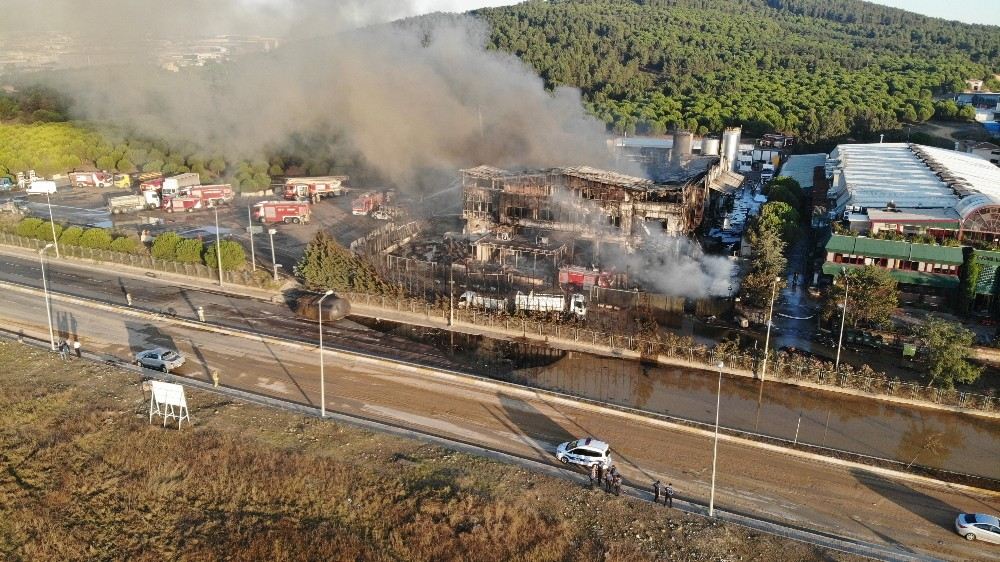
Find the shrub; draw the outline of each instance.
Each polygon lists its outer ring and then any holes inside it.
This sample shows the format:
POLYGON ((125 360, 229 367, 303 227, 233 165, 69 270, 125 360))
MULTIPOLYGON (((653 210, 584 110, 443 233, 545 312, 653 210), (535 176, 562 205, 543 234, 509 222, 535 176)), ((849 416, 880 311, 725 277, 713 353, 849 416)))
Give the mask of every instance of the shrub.
MULTIPOLYGON (((37 227, 33 237, 50 242, 54 242, 53 231, 53 223, 46 221, 37 227)), ((55 240, 57 240, 63 229, 61 225, 55 223, 54 227, 55 233, 55 240)))
POLYGON ((69 246, 75 246, 79 245, 79 241, 83 231, 80 227, 72 226, 63 231, 59 238, 60 245, 69 246))
POLYGON ((80 247, 102 250, 106 250, 110 248, 112 242, 112 238, 110 234, 106 229, 100 228, 91 228, 84 231, 80 238, 79 243, 80 247))
POLYGON ((176 261, 187 263, 201 263, 204 252, 204 245, 202 241, 198 239, 183 239, 176 245, 175 256, 176 261))
POLYGON ((121 236, 113 240, 110 245, 110 249, 117 252, 133 254, 138 252, 142 246, 136 239, 128 236, 121 236))
MULTIPOLYGON (((234 271, 242 269, 246 263, 246 256, 243 247, 237 242, 224 239, 221 243, 221 263, 223 271, 234 271)), ((217 245, 213 244, 208 247, 204 257, 205 264, 212 268, 218 267, 218 262, 216 252, 217 245)))
POLYGON ((180 236, 173 232, 167 232, 157 237, 154 241, 151 248, 151 253, 154 258, 172 261, 176 259, 176 250, 178 245, 182 240, 180 236))
POLYGON ((19 223, 16 229, 16 234, 25 237, 35 237, 37 229, 45 222, 37 218, 26 218, 19 223))

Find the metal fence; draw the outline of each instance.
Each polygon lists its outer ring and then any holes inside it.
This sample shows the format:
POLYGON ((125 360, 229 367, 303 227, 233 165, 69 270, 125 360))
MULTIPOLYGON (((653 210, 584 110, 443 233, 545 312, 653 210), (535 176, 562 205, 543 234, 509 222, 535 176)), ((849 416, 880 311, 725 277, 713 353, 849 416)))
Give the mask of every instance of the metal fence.
MULTIPOLYGON (((703 345, 696 345, 688 339, 675 336, 659 339, 633 335, 622 335, 595 330, 571 324, 503 314, 495 314, 476 310, 454 309, 455 321, 485 327, 512 337, 522 336, 590 347, 596 353, 613 355, 624 351, 631 352, 645 360, 663 360, 667 362, 682 362, 695 368, 715 369, 721 360, 728 370, 749 372, 761 376, 763 357, 741 353, 720 353, 703 345)), ((937 388, 891 378, 866 366, 858 368, 843 363, 838 373, 829 362, 797 355, 771 351, 763 377, 774 380, 801 381, 881 395, 989 412, 1000 409, 1000 399, 990 394, 979 394, 937 388)), ((449 319, 448 304, 432 304, 416 299, 358 293, 340 293, 353 303, 368 307, 417 315, 440 322, 449 319)))
MULTIPOLYGON (((151 271, 156 271, 188 276, 201 279, 217 281, 219 277, 217 270, 200 263, 189 263, 157 259, 145 254, 132 254, 66 245, 59 245, 60 256, 94 261, 100 263, 114 263, 151 271)), ((273 282, 268 274, 256 276, 248 271, 224 271, 223 282, 264 289, 271 288, 273 282)), ((8 233, 0 232, 0 244, 32 249, 38 251, 49 242, 8 233)))

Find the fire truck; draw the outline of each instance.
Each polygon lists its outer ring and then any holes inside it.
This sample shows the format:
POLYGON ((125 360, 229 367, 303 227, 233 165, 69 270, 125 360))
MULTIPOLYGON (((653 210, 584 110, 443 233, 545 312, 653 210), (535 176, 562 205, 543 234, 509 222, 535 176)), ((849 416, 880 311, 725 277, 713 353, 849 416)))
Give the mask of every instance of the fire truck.
POLYGON ((347 176, 322 176, 318 177, 306 177, 286 178, 284 186, 283 195, 285 200, 310 201, 317 201, 325 197, 342 195, 347 191, 343 184, 350 178, 347 176))
POLYGON ((182 196, 163 200, 162 209, 169 213, 185 211, 183 212, 192 212, 195 210, 203 208, 202 201, 199 197, 182 196))
POLYGON ((382 203, 384 199, 383 193, 379 192, 366 192, 355 199, 352 203, 352 214, 357 215, 367 215, 376 210, 382 203))
POLYGON ((264 201, 253 206, 253 217, 263 224, 290 223, 307 223, 310 218, 310 207, 308 203, 303 202, 264 201))
POLYGON ((221 185, 199 185, 182 188, 178 193, 181 197, 194 197, 200 199, 203 207, 211 208, 216 206, 230 203, 234 199, 235 194, 230 184, 223 184, 221 185))
POLYGON ((70 180, 72 187, 76 188, 83 187, 112 187, 114 184, 113 175, 101 172, 72 172, 70 175, 70 180))

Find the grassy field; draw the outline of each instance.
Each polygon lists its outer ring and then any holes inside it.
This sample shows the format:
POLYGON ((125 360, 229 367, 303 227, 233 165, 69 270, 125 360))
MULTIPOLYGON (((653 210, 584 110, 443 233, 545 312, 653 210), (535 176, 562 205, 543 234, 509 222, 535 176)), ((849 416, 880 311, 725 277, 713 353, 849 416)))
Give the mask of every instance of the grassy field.
POLYGON ((49 354, 19 344, 0 342, 0 460, 0 560, 425 560, 564 560, 765 560, 770 561, 857 560, 851 557, 619 497, 513 467, 412 441, 260 407, 232 402, 213 394, 187 391, 195 426, 178 431, 148 424, 141 383, 133 373, 76 360, 63 362, 49 354))

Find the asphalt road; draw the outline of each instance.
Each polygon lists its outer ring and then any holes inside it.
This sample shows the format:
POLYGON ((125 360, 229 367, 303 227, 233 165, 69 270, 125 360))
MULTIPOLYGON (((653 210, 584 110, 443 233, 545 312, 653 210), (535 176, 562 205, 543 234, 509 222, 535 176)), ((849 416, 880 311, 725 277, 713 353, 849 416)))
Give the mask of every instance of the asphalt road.
MULTIPOLYGON (((326 357, 327 409, 367 417, 550 462, 557 443, 590 434, 611 442, 614 456, 628 482, 641 487, 657 479, 673 483, 680 497, 706 503, 711 475, 711 437, 609 410, 594 408, 512 388, 499 388, 469 379, 405 371, 330 352, 326 357)), ((716 501, 719 507, 830 533, 893 546, 899 550, 939 556, 954 560, 987 559, 1000 560, 1000 549, 962 540, 952 530, 951 525, 958 511, 1000 512, 1000 499, 993 493, 973 495, 942 486, 895 480, 864 470, 767 450, 748 443, 720 441, 716 501)), ((315 406, 319 397, 318 355, 311 345, 305 350, 256 339, 222 335, 204 327, 183 327, 169 322, 67 303, 56 297, 52 314, 62 335, 81 334, 88 350, 123 358, 150 346, 176 347, 190 359, 178 374, 208 381, 212 368, 221 371, 222 384, 315 406)), ((33 336, 48 337, 39 295, 8 291, 0 294, 0 314, 6 326, 33 336)))
MULTIPOLYGON (((922 464, 1000 479, 1000 424, 995 420, 881 402, 869 399, 778 384, 767 384, 759 417, 757 412, 758 382, 734 377, 723 386, 721 425, 750 432, 759 425, 759 431, 770 436, 863 454, 922 464), (924 445, 934 438, 941 442, 934 454, 928 454, 924 445)), ((124 305, 126 291, 132 296, 134 306, 170 316, 195 319, 201 306, 208 322, 308 342, 317 341, 316 324, 294 317, 287 306, 229 294, 213 288, 186 288, 163 280, 52 261, 47 262, 47 273, 52 290, 124 305)), ((637 363, 574 353, 542 368, 521 370, 513 375, 535 386, 705 423, 714 422, 715 378, 699 371, 666 366, 642 366, 637 363)), ((346 320, 325 327, 325 344, 331 347, 408 360, 431 366, 461 370, 463 365, 439 350, 404 337, 385 334, 346 320)), ((41 288, 41 273, 38 258, 12 256, 10 250, 0 249, 0 280, 41 288)))

